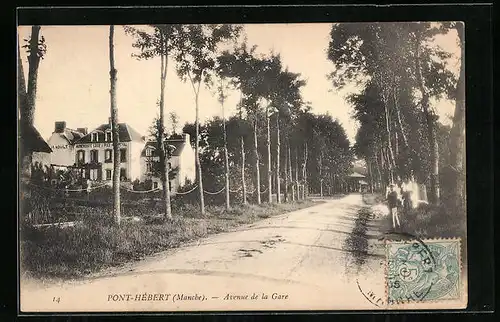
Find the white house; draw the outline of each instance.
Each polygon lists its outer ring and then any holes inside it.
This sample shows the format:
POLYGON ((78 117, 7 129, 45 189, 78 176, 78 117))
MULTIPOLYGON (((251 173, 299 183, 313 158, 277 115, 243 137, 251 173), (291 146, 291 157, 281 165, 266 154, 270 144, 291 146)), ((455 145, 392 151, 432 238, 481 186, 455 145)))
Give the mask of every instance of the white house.
POLYGON ((55 167, 63 167, 75 165, 75 157, 74 146, 75 142, 87 134, 87 128, 79 128, 75 130, 66 127, 66 122, 62 121, 57 121, 55 125, 54 131, 47 142, 52 151, 50 157, 50 163, 55 167))
MULTIPOLYGON (((85 168, 84 177, 91 180, 104 181, 112 181, 113 157, 111 122, 111 117, 108 123, 103 124, 74 142, 73 162, 78 166, 85 168)), ((126 123, 118 123, 119 136, 120 160, 120 176, 122 181, 133 181, 140 178, 141 170, 140 157, 146 139, 126 123)))
MULTIPOLYGON (((191 144, 189 134, 184 134, 178 138, 171 138, 166 140, 164 143, 170 147, 171 155, 168 161, 169 169, 177 169, 177 173, 174 178, 170 178, 170 189, 173 194, 181 187, 189 181, 194 182, 196 177, 195 158, 195 152, 191 144)), ((161 188, 161 179, 153 174, 153 165, 159 161, 159 157, 157 153, 157 141, 148 141, 145 145, 140 155, 141 157, 141 172, 140 181, 152 180, 153 184, 153 188, 161 188)))

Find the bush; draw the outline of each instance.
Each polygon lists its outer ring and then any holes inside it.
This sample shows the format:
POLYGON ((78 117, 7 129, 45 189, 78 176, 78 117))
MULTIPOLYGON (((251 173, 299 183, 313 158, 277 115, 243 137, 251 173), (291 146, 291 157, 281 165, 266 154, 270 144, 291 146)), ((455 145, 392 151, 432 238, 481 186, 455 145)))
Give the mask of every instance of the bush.
MULTIPOLYGON (((427 204, 420 204, 419 206, 406 212, 402 212, 400 216, 402 227, 404 231, 420 238, 447 238, 460 237, 465 238, 466 234, 466 219, 465 212, 462 210, 447 206, 443 204, 435 206, 427 204)), ((389 214, 386 218, 386 227, 392 227, 392 219, 389 214)))

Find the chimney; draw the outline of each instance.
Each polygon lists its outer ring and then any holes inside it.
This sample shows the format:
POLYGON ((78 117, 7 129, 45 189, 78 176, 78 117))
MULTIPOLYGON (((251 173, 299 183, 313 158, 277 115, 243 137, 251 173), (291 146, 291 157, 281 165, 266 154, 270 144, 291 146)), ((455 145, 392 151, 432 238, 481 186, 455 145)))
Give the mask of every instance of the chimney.
POLYGON ((83 135, 87 135, 88 133, 88 129, 86 128, 77 128, 77 132, 79 132, 83 134, 83 135))
POLYGON ((56 121, 55 124, 55 128, 54 132, 57 133, 63 133, 66 128, 66 122, 64 121, 56 121))
POLYGON ((110 117, 108 117, 108 123, 111 128, 112 125, 112 118, 110 117))

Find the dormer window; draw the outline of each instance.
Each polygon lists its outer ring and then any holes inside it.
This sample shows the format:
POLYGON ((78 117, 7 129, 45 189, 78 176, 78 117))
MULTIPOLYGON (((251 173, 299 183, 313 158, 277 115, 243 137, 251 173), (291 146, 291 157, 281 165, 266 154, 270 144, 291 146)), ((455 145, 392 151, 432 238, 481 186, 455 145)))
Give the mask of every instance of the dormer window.
POLYGON ((152 149, 151 148, 147 148, 145 152, 146 156, 150 157, 151 155, 152 157, 152 149))
POLYGON ((108 141, 112 141, 113 139, 112 133, 111 130, 109 130, 105 132, 105 140, 108 141))
POLYGON ((98 133, 96 132, 92 132, 91 135, 91 142, 97 142, 98 140, 98 133))

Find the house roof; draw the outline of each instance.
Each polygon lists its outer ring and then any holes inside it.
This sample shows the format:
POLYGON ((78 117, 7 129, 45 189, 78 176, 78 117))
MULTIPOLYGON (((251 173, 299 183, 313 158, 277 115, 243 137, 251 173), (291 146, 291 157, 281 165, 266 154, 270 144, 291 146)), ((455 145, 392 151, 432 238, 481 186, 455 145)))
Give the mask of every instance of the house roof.
MULTIPOLYGON (((171 150, 170 149, 172 157, 173 156, 179 156, 182 152, 185 146, 186 145, 184 140, 182 139, 169 139, 165 141, 165 144, 170 146, 171 150)), ((146 156, 146 149, 151 149, 156 150, 157 144, 157 142, 152 140, 153 141, 148 141, 145 146, 141 153, 142 157, 146 156)), ((155 155, 154 153, 153 156, 155 155)))
POLYGON ((353 173, 349 175, 349 177, 354 178, 365 178, 365 176, 357 172, 353 172, 353 173))
POLYGON ((19 131, 20 137, 20 145, 25 151, 34 152, 40 152, 51 153, 52 150, 47 143, 42 137, 38 131, 34 126, 24 122, 21 122, 19 131))
POLYGON ((84 136, 85 134, 65 127, 64 132, 61 133, 63 137, 65 137, 71 145, 72 144, 73 144, 84 136))
MULTIPOLYGON (((134 129, 129 125, 125 123, 118 123, 119 139, 120 142, 128 142, 132 141, 139 142, 144 142, 143 136, 134 129)), ((97 141, 91 141, 91 133, 96 132, 100 133, 104 133, 109 130, 111 130, 111 125, 107 123, 101 125, 78 140, 74 143, 82 143, 101 142, 105 142, 105 138, 102 134, 97 141)))

